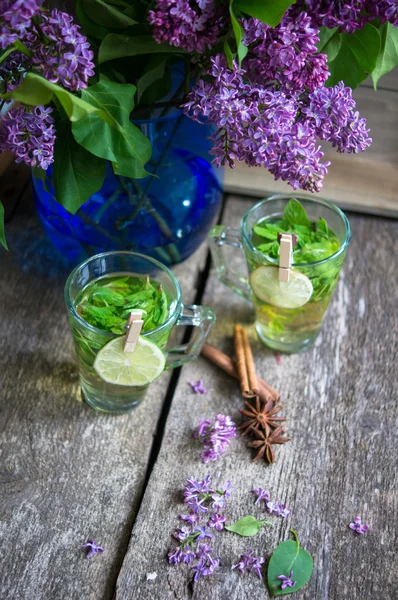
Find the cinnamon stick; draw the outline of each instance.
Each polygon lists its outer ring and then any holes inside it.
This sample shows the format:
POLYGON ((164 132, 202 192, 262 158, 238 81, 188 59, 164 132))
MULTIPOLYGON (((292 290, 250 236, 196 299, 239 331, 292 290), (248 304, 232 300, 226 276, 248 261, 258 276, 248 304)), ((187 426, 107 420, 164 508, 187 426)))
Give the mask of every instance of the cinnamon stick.
POLYGON ((258 393, 258 386, 257 377, 255 371, 254 361, 250 345, 247 334, 241 325, 236 324, 234 328, 234 341, 235 347, 236 365, 238 373, 242 395, 247 398, 255 397, 258 393))
MULTIPOLYGON (((236 364, 231 358, 224 353, 213 346, 206 343, 203 347, 201 353, 202 355, 229 375, 239 380, 239 376, 237 371, 236 364)), ((258 378, 258 385, 259 389, 258 394, 261 400, 267 402, 271 399, 276 403, 280 400, 280 394, 262 378, 258 378)))

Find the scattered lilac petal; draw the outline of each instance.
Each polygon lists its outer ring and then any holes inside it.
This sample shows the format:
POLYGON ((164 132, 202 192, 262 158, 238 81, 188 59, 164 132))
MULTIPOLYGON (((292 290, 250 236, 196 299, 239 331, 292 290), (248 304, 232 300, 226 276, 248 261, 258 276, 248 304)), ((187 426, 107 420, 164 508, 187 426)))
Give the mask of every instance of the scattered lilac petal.
POLYGON ((146 577, 147 581, 154 581, 157 577, 157 573, 155 572, 151 572, 153 573, 147 573, 146 577))
POLYGON ((296 584, 297 583, 296 581, 292 581, 293 571, 293 569, 290 573, 289 577, 287 577, 283 575, 278 576, 277 579, 281 580, 281 589, 283 590, 287 587, 293 588, 296 584))
POLYGON ((262 579, 262 575, 261 571, 265 561, 264 557, 257 557, 253 556, 254 550, 252 549, 247 552, 242 554, 239 560, 239 562, 232 566, 230 570, 238 570, 242 575, 246 572, 252 572, 256 573, 259 578, 262 579))
POLYGON ((263 502, 268 502, 270 499, 270 495, 268 491, 263 489, 264 488, 258 487, 260 488, 254 489, 252 490, 252 494, 253 492, 257 497, 255 504, 259 504, 263 499, 265 501, 263 502))
POLYGON ((82 551, 83 550, 88 550, 86 554, 86 558, 89 558, 99 552, 102 553, 104 552, 104 548, 96 544, 97 543, 93 540, 88 540, 86 543, 81 546, 82 551))
POLYGON ((212 528, 214 528, 220 531, 224 529, 224 524, 226 520, 225 516, 220 515, 216 513, 214 514, 213 514, 208 522, 208 526, 212 528))
POLYGON ((189 382, 189 384, 192 388, 195 394, 205 394, 208 392, 207 391, 203 384, 203 382, 201 379, 196 382, 193 381, 189 382))
POLYGON ((362 517, 359 516, 355 517, 353 522, 349 524, 349 527, 357 533, 359 534, 363 534, 367 532, 369 530, 369 526, 366 524, 362 524, 361 518, 362 517))
POLYGON ((236 427, 230 416, 216 414, 214 421, 200 419, 200 423, 193 433, 193 438, 197 440, 204 446, 204 450, 200 455, 204 463, 217 460, 220 455, 224 453, 230 444, 232 439, 236 437, 236 427))

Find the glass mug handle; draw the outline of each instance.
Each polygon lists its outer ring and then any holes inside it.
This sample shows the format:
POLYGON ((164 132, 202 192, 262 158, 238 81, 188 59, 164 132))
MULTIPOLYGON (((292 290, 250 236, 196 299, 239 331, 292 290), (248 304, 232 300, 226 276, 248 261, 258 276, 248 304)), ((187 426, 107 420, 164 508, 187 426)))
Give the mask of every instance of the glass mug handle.
POLYGON ((213 227, 209 233, 209 243, 210 249, 215 266, 218 279, 235 292, 243 297, 248 301, 252 300, 249 282, 247 276, 239 273, 233 269, 228 265, 228 261, 223 252, 223 246, 228 245, 243 250, 243 245, 241 239, 240 229, 220 225, 213 227))
POLYGON ((167 347, 165 351, 166 357, 166 369, 174 368, 196 359, 199 355, 206 339, 216 319, 215 313, 210 307, 194 305, 183 305, 178 319, 175 326, 191 326, 195 328, 192 336, 189 342, 169 349, 167 347))

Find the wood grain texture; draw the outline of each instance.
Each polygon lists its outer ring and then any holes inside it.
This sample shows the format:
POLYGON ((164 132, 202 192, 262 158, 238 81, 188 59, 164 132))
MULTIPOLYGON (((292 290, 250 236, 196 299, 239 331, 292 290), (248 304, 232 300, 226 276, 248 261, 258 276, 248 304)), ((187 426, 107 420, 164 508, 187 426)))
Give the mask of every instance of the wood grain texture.
MULTIPOLYGON (((398 217, 398 147, 396 140, 398 129, 398 93, 391 91, 375 91, 369 88, 359 87, 354 94, 361 116, 366 117, 373 141, 372 145, 364 153, 354 154, 339 154, 328 144, 324 143, 325 159, 331 161, 322 191, 322 196, 335 202, 344 209, 356 210, 369 213, 398 217)), ((251 168, 239 162, 235 169, 225 169, 225 191, 262 197, 272 192, 292 194, 292 187, 281 181, 274 181, 273 177, 265 168, 251 168)))
MULTIPOLYGON (((0 545, 1 555, 0 600, 53 600, 110 599, 128 540, 142 490, 151 446, 161 408, 171 376, 168 372, 151 386, 143 404, 129 415, 109 416, 98 414, 81 401, 73 348, 63 298, 63 287, 70 268, 63 268, 55 259, 55 251, 44 238, 33 208, 15 213, 6 230, 10 252, 0 251, 0 424, 1 454, 0 477, 0 545), (90 538, 105 547, 105 553, 87 561, 79 547, 90 538)), ((199 271, 204 263, 205 247, 174 270, 182 286, 184 300, 193 301, 199 271)), ((31 196, 29 191, 25 197, 29 206, 31 196)))
MULTIPOLYGON (((235 440, 228 452, 215 463, 203 465, 199 456, 200 449, 191 444, 191 433, 201 417, 212 418, 217 413, 229 414, 239 423, 242 403, 238 383, 202 358, 183 368, 168 420, 161 451, 149 482, 117 584, 116 600, 249 600, 269 597, 264 584, 253 575, 242 576, 230 570, 242 552, 253 548, 257 554, 268 558, 278 543, 289 538, 289 527, 298 531, 302 545, 314 556, 315 569, 309 584, 293 596, 298 600, 352 600, 397 599, 395 565, 397 546, 397 485, 396 452, 397 441, 396 302, 398 291, 396 255, 392 253, 398 230, 397 222, 352 215, 353 240, 322 331, 313 348, 304 353, 283 357, 279 366, 273 354, 259 343, 253 331, 251 305, 221 285, 212 274, 207 285, 204 301, 215 309, 218 320, 209 341, 231 355, 233 323, 238 321, 248 326, 258 373, 279 390, 292 441, 278 449, 275 465, 250 462, 253 455, 242 438, 235 440), (261 486, 292 509, 291 519, 271 518, 274 527, 263 529, 255 538, 243 538, 228 532, 218 533, 214 542, 215 554, 222 558, 222 567, 215 575, 192 585, 192 575, 186 565, 168 566, 167 552, 174 544, 170 534, 181 522, 178 517, 184 510, 182 491, 186 477, 202 478, 209 473, 221 483, 230 478, 235 489, 225 513, 230 523, 247 514, 266 519, 264 510, 255 506, 251 488, 261 486), (347 526, 357 514, 371 527, 365 536, 357 536, 347 526), (194 395, 187 382, 203 378, 208 391, 206 395, 194 395), (146 582, 147 572, 157 572, 156 581, 146 582)), ((245 209, 239 199, 230 199, 224 218, 225 223, 237 227, 245 209)), ((242 270, 244 260, 233 249, 229 263, 242 270)))

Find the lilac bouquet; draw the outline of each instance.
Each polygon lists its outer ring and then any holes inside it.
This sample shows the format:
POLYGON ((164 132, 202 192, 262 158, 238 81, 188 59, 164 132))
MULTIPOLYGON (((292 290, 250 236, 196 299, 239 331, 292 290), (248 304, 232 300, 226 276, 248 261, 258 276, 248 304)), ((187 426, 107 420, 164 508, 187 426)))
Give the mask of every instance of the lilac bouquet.
MULTIPOLYGON (((234 166, 237 161, 264 167, 296 189, 319 192, 328 167, 318 142, 327 140, 340 152, 363 152, 371 142, 365 120, 357 113, 351 90, 371 73, 374 84, 398 62, 396 48, 398 44, 398 1, 347 0, 343 3, 320 0, 202 0, 155 0, 149 3, 131 0, 116 3, 109 0, 77 0, 75 15, 70 15, 41 0, 0 0, 0 152, 10 150, 17 158, 43 174, 51 166, 56 201, 73 214, 102 186, 107 162, 122 183, 147 177, 152 143, 133 121, 181 109, 191 118, 214 125, 212 154, 216 165, 234 166)), ((0 202, 0 242, 5 246, 3 208, 0 202)))

